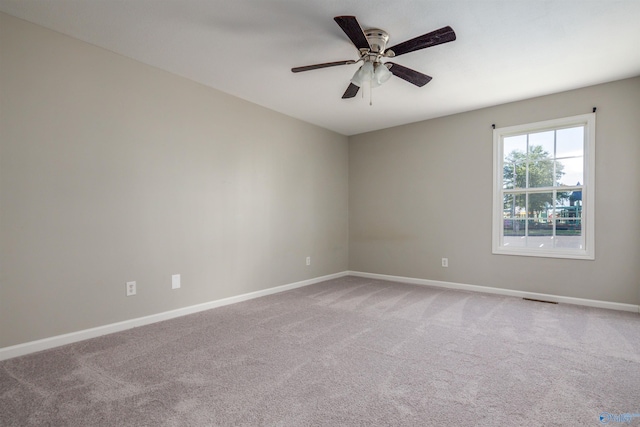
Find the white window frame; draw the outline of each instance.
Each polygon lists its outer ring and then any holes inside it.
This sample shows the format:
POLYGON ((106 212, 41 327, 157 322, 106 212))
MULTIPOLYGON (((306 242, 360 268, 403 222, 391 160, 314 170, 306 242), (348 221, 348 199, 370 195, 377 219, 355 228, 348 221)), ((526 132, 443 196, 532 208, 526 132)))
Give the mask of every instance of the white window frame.
POLYGON ((595 216, 595 113, 581 115, 539 122, 493 129, 493 150, 494 154, 493 169, 493 205, 492 250, 493 254, 559 258, 595 260, 594 236, 595 226, 594 222, 595 216), (503 148, 503 141, 505 137, 578 126, 584 125, 584 140, 583 163, 584 179, 582 197, 582 232, 584 236, 584 245, 582 249, 511 247, 503 245, 504 231, 504 216, 503 161, 504 157, 503 148))

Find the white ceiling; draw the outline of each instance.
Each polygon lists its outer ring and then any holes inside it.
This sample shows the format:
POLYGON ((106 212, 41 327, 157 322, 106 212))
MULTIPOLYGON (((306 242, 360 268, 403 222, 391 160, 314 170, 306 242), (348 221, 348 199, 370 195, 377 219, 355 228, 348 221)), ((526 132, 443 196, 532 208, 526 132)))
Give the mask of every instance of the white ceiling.
POLYGON ((0 0, 0 10, 13 15, 182 76, 263 106, 346 135, 351 135, 517 100, 640 75, 640 0, 586 0, 446 0, 322 0, 0 0), (373 91, 373 106, 369 105, 368 94, 344 101, 341 97, 358 65, 349 65, 292 74, 290 67, 357 58, 357 51, 332 18, 339 15, 355 15, 363 28, 378 27, 390 33, 390 46, 447 25, 457 33, 456 41, 400 56, 393 61, 434 77, 429 84, 420 89, 396 77, 373 91))

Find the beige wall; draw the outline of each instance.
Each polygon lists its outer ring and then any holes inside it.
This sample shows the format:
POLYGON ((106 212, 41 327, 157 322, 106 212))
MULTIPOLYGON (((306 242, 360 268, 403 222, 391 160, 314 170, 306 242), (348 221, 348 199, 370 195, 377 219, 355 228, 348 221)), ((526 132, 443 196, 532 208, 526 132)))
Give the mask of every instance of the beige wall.
POLYGON ((640 99, 640 77, 451 116, 360 135, 350 138, 349 165, 350 228, 349 257, 350 270, 512 289, 633 304, 640 303, 640 99), (588 113, 597 106, 596 131, 596 261, 586 261, 491 255, 492 183, 492 123, 500 127, 588 113), (440 267, 442 257, 449 257, 449 268, 440 267))
POLYGON ((112 53, 0 13, 0 326, 0 347, 12 345, 347 270, 348 138, 279 114, 112 53), (125 281, 137 280, 138 296, 125 297, 125 281), (182 274, 182 288, 172 292, 170 274, 182 274), (311 267, 304 265, 307 256, 313 257, 311 267))

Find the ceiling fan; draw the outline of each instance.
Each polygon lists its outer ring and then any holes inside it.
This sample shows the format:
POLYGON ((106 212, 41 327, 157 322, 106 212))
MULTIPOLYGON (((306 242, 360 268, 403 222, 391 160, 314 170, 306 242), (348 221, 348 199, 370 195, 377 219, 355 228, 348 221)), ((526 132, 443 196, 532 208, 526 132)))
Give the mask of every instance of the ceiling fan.
POLYGON ((449 42, 454 41, 456 37, 454 30, 448 26, 406 41, 388 48, 386 46, 390 38, 386 31, 374 28, 363 31, 355 16, 338 16, 334 19, 359 51, 359 60, 348 60, 324 63, 292 68, 291 71, 295 73, 336 66, 355 64, 359 62, 363 62, 362 66, 357 70, 342 97, 343 99, 355 97, 362 85, 366 82, 370 82, 371 87, 379 86, 394 75, 419 87, 423 86, 433 79, 430 76, 392 62, 383 63, 382 58, 392 58, 403 54, 449 42))

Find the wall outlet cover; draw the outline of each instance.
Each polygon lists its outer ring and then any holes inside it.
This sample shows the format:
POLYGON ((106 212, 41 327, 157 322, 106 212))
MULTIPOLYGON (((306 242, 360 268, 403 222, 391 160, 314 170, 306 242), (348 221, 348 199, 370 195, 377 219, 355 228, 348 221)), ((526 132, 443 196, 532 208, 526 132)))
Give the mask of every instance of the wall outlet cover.
POLYGON ((175 274, 171 276, 172 278, 172 289, 177 289, 181 287, 181 278, 180 274, 175 274))
POLYGON ((137 291, 137 286, 135 281, 129 281, 131 282, 126 282, 126 296, 131 296, 136 295, 137 291))

